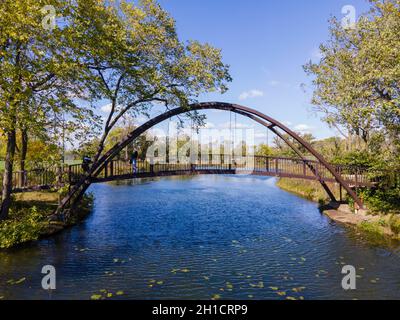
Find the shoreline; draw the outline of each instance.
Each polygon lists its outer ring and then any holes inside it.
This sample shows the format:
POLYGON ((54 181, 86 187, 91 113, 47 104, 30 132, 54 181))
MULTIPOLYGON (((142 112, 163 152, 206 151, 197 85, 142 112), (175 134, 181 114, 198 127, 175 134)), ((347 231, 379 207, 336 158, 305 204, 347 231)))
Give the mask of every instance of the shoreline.
POLYGON ((63 222, 52 219, 52 214, 58 203, 58 193, 51 191, 41 192, 23 193, 18 195, 15 210, 15 216, 8 220, 0 224, 0 232, 4 233, 0 236, 0 251, 12 250, 43 239, 49 238, 82 222, 92 213, 94 200, 92 195, 86 195, 81 201, 80 205, 76 208, 68 221, 63 222))
POLYGON ((322 195, 303 183, 297 182, 293 188, 286 184, 284 179, 277 179, 276 186, 280 189, 315 203, 319 203, 319 211, 333 221, 347 226, 355 228, 360 231, 366 232, 373 235, 387 238, 389 240, 400 241, 400 234, 393 232, 388 224, 390 217, 389 215, 385 216, 369 214, 368 210, 359 210, 355 213, 348 204, 330 203, 324 199, 319 197, 322 195), (303 184, 303 190, 301 187, 303 184))

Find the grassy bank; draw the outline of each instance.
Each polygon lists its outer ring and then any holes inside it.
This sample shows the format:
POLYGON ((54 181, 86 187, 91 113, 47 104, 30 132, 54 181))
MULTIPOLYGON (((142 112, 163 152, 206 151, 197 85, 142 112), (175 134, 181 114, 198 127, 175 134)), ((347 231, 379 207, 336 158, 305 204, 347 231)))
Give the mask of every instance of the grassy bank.
POLYGON ((0 223, 0 249, 10 248, 28 242, 37 240, 42 237, 50 235, 60 231, 66 227, 74 224, 81 220, 90 213, 92 207, 93 199, 90 195, 85 197, 80 205, 78 210, 72 219, 65 224, 57 221, 51 221, 50 217, 54 210, 58 204, 59 196, 58 192, 45 191, 41 192, 35 192, 23 193, 14 195, 15 198, 11 209, 9 219, 0 223))
MULTIPOLYGON (((291 193, 293 193, 306 199, 311 201, 320 203, 322 205, 328 203, 330 200, 324 189, 322 187, 319 182, 310 180, 282 178, 277 181, 277 186, 282 189, 291 193)), ((338 186, 331 183, 327 183, 329 187, 334 194, 336 198, 340 198, 340 192, 338 186)), ((343 197, 347 196, 346 195, 345 190, 343 193, 343 197)))
MULTIPOLYGON (((363 217, 363 221, 357 224, 358 228, 366 233, 371 237, 375 239, 385 237, 389 237, 400 240, 400 211, 395 210, 385 211, 379 211, 369 198, 365 198, 366 205, 372 209, 368 210, 363 217)), ((317 202, 322 206, 330 202, 330 199, 322 187, 319 182, 299 179, 294 179, 282 178, 277 181, 277 186, 282 189, 312 201, 317 202)), ((337 199, 339 198, 339 187, 335 184, 328 184, 337 199)), ((343 190, 343 198, 347 198, 347 194, 343 190)))

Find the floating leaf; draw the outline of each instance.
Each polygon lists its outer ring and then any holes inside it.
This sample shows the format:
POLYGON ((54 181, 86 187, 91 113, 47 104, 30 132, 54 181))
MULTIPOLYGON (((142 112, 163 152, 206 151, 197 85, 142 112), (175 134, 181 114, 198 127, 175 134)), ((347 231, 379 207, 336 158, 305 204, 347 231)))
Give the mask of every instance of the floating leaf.
POLYGON ((120 290, 121 291, 117 291, 116 294, 118 296, 124 295, 124 291, 120 290))
POLYGON ((260 282, 256 284, 250 284, 251 287, 256 288, 264 288, 264 283, 262 282, 260 282))
POLYGON ((279 290, 279 288, 277 287, 268 287, 272 290, 275 291, 279 290))
POLYGON ((249 298, 251 299, 255 297, 252 295, 248 295, 248 299, 249 298))
POLYGON ((190 271, 191 270, 184 268, 186 269, 182 269, 181 272, 185 273, 189 273, 190 271))
POLYGON ((95 294, 91 296, 91 300, 100 300, 102 297, 102 295, 96 294, 95 294))
POLYGON ((211 279, 207 276, 202 277, 207 281, 209 281, 211 279))
POLYGON ((212 296, 212 300, 218 300, 222 297, 220 295, 216 294, 212 296))
POLYGON ((27 279, 24 277, 16 281, 15 282, 14 284, 19 284, 25 281, 27 279))
POLYGON ((112 293, 107 293, 107 298, 110 298, 114 295, 112 293))
POLYGON ((226 286, 228 289, 233 289, 233 285, 229 282, 228 283, 227 281, 226 286))
POLYGON ((277 291, 279 292, 275 292, 280 296, 285 296, 286 294, 286 292, 282 291, 277 291))
POLYGON ((162 281, 158 281, 157 284, 159 285, 163 285, 164 282, 162 281))

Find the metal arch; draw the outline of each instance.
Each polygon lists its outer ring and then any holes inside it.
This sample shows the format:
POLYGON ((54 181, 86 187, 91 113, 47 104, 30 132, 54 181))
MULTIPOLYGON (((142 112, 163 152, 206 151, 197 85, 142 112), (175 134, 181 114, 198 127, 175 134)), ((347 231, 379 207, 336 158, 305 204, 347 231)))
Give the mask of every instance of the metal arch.
POLYGON ((355 193, 336 171, 311 145, 290 129, 278 121, 256 110, 236 104, 217 102, 210 102, 206 103, 199 103, 190 105, 188 109, 182 107, 170 110, 150 120, 130 133, 124 140, 117 144, 107 152, 98 160, 97 165, 93 166, 87 176, 80 181, 77 185, 73 187, 69 195, 63 200, 56 212, 57 213, 67 205, 78 191, 77 199, 87 190, 90 185, 90 179, 97 177, 107 164, 113 158, 130 143, 154 126, 172 117, 192 111, 209 110, 215 109, 218 110, 230 111, 247 116, 262 124, 271 130, 275 127, 279 128, 290 136, 299 143, 319 161, 333 176, 336 180, 348 193, 359 207, 363 208, 362 202, 355 193), (260 118, 270 123, 269 125, 260 120, 260 118))

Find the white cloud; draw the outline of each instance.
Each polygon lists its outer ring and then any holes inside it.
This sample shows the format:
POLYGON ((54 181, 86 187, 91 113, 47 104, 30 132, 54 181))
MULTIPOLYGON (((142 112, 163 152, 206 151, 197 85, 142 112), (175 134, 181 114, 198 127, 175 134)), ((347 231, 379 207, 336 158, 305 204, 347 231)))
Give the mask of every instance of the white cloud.
POLYGON ((299 124, 295 126, 294 129, 295 130, 302 133, 311 133, 314 129, 314 128, 306 124, 299 124))
POLYGON ((276 80, 272 80, 268 82, 268 85, 274 87, 278 86, 279 84, 280 86, 280 82, 276 80))
POLYGON ((243 100, 241 101, 251 98, 261 97, 264 96, 264 92, 260 90, 254 89, 249 91, 241 93, 239 97, 239 100, 243 100))
POLYGON ((311 53, 311 60, 314 62, 318 62, 324 57, 320 49, 318 48, 314 48, 312 52, 311 53))
POLYGON ((100 108, 101 111, 105 113, 109 113, 111 112, 112 104, 107 104, 103 106, 100 108))
POLYGON ((248 124, 238 122, 237 121, 236 126, 234 121, 230 122, 226 122, 218 126, 219 128, 224 129, 228 129, 232 128, 232 130, 236 128, 237 129, 247 129, 252 127, 248 124))
POLYGON ((215 128, 215 124, 211 122, 206 122, 204 126, 202 127, 206 129, 211 129, 215 128))
POLYGON ((292 123, 289 121, 286 121, 282 122, 285 126, 292 126, 292 123))
POLYGON ((254 137, 257 139, 263 139, 267 138, 267 134, 265 133, 257 132, 259 133, 255 133, 254 137))

